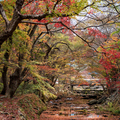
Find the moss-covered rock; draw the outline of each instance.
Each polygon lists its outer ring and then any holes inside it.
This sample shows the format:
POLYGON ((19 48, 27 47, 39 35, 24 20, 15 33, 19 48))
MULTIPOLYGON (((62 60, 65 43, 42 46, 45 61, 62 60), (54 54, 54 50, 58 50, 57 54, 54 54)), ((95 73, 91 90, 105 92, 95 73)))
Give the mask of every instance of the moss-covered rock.
POLYGON ((39 117, 42 112, 47 109, 46 105, 41 101, 43 100, 40 100, 40 99, 37 95, 33 94, 30 94, 26 95, 20 99, 19 98, 18 104, 23 112, 25 113, 25 116, 27 120, 39 120, 39 117))

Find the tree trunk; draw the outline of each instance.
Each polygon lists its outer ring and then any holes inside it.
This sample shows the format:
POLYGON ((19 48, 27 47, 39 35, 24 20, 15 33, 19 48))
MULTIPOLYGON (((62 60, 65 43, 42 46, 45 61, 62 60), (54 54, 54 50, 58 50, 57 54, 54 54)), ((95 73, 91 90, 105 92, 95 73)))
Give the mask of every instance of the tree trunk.
POLYGON ((54 87, 57 80, 57 77, 54 76, 53 75, 52 80, 51 86, 54 87))
POLYGON ((15 75, 17 76, 13 75, 11 76, 10 77, 9 91, 9 95, 11 99, 12 98, 20 84, 21 84, 22 81, 19 76, 15 75))
POLYGON ((75 85, 71 85, 71 90, 73 93, 73 86, 75 85))
POLYGON ((3 87, 3 89, 1 93, 3 95, 5 95, 8 89, 8 84, 7 75, 7 71, 8 67, 4 65, 2 75, 3 87))
POLYGON ((17 68, 15 71, 10 77, 9 91, 8 96, 10 96, 10 98, 12 98, 16 91, 19 86, 23 80, 22 79, 25 75, 25 74, 28 69, 26 68, 24 68, 23 72, 21 68, 17 68))
POLYGON ((29 35, 30 37, 31 39, 33 35, 34 34, 36 29, 37 29, 37 25, 35 24, 31 31, 29 35))
POLYGON ((104 92, 106 92, 106 90, 104 86, 104 84, 100 84, 102 87, 104 92))
MULTIPOLYGON (((8 82, 7 75, 8 65, 5 63, 3 67, 2 75, 3 89, 1 93, 1 94, 5 95, 8 90, 8 82)), ((7 62, 8 62, 10 54, 10 51, 7 47, 5 54, 4 53, 4 57, 6 61, 7 62)), ((12 38, 10 37, 8 42, 7 43, 11 48, 12 42, 12 38)))

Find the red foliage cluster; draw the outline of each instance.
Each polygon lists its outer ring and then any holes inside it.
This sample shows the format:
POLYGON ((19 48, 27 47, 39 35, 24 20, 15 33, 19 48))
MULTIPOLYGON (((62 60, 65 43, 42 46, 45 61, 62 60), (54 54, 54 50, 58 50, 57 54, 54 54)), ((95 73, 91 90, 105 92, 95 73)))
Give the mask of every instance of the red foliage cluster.
POLYGON ((37 70, 44 71, 51 74, 53 72, 57 71, 57 69, 53 68, 50 67, 45 65, 46 66, 37 66, 38 68, 39 69, 37 70))
POLYGON ((86 81, 81 82, 78 86, 83 86, 84 85, 89 86, 90 84, 86 81))
MULTIPOLYGON (((70 19, 72 18, 66 17, 60 17, 56 20, 59 22, 61 22, 68 26, 70 25, 70 19)), ((55 25, 54 26, 59 28, 60 27, 64 26, 60 23, 55 23, 55 25)))
POLYGON ((120 90, 120 78, 119 67, 120 53, 120 52, 117 48, 117 45, 115 48, 115 45, 113 50, 113 48, 111 49, 106 49, 102 48, 102 57, 99 62, 100 62, 100 63, 105 69, 106 75, 105 80, 106 78, 106 83, 109 89, 119 88, 120 90))
POLYGON ((118 60, 119 58, 120 60, 120 52, 114 49, 107 50, 103 49, 102 51, 103 51, 102 57, 99 62, 101 63, 99 64, 102 64, 105 69, 110 70, 113 68, 116 68, 117 67, 116 64, 118 60))
MULTIPOLYGON (((24 8, 26 10, 27 14, 44 14, 44 10, 40 8, 42 7, 40 6, 46 7, 44 8, 48 7, 49 14, 50 13, 52 13, 54 11, 56 13, 64 13, 65 10, 66 12, 66 7, 67 7, 72 4, 76 2, 73 0, 63 0, 58 2, 58 0, 53 0, 55 1, 49 0, 43 0, 41 1, 34 1, 30 2, 30 3, 26 1, 26 4, 24 8), (53 11, 53 9, 55 5, 56 5, 55 11, 54 9, 53 11)), ((63 25, 59 22, 61 22, 66 25, 69 26, 70 24, 70 19, 72 18, 68 17, 54 17, 53 19, 57 22, 59 23, 55 23, 54 26, 55 27, 60 28, 58 27, 63 27, 63 25)), ((43 19, 39 21, 38 20, 34 20, 34 22, 39 22, 44 23, 51 22, 46 18, 43 19)), ((65 28, 62 32, 64 33, 65 32, 65 28)))
POLYGON ((94 36, 96 38, 107 38, 107 36, 99 31, 99 30, 92 28, 88 28, 88 33, 90 36, 94 36))

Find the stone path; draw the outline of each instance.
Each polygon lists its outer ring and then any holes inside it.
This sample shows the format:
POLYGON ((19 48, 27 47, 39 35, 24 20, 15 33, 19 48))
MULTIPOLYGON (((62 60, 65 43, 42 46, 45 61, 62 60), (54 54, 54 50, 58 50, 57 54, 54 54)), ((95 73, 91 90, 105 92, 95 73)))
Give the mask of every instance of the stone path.
POLYGON ((98 109, 94 109, 90 106, 86 103, 88 103, 88 99, 83 99, 79 96, 75 96, 77 97, 69 97, 63 98, 58 100, 50 101, 48 105, 48 109, 41 114, 40 119, 41 120, 119 120, 120 116, 112 116, 108 114, 101 114, 98 109))

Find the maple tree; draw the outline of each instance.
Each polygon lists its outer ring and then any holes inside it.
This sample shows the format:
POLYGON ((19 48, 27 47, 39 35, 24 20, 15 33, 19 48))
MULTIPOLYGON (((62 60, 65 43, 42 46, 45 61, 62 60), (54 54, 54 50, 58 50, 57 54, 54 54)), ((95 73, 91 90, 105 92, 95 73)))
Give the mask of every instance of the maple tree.
MULTIPOLYGON (((4 54, 6 61, 10 64, 14 63, 13 64, 14 67, 8 69, 8 65, 2 63, 3 67, 3 72, 2 72, 4 87, 2 93, 7 95, 11 97, 13 97, 14 94, 16 90, 21 83, 23 78, 28 70, 28 68, 30 69, 27 64, 27 68, 26 66, 28 60, 30 62, 31 57, 29 57, 31 51, 32 54, 34 49, 35 43, 38 39, 34 40, 33 44, 33 46, 31 40, 30 42, 30 38, 34 37, 34 33, 38 25, 45 25, 47 30, 46 33, 49 33, 48 28, 48 24, 52 23, 53 20, 53 24, 56 27, 61 27, 61 23, 65 25, 70 23, 70 18, 68 17, 78 13, 87 6, 87 1, 83 3, 84 2, 78 1, 80 2, 72 1, 74 0, 68 2, 63 0, 49 1, 44 0, 42 1, 38 1, 30 0, 32 1, 17 0, 7 1, 5 0, 0 3, 0 10, 1 18, 0 16, 1 22, 1 26, 2 30, 0 36, 0 45, 2 45, 2 50, 5 45, 8 45, 3 41, 8 41, 7 39, 12 36, 12 44, 7 46, 12 46, 12 49, 9 48, 9 53, 13 53, 14 51, 14 55, 9 57, 7 50, 7 49, 3 51, 6 51, 6 54, 4 54), (18 26, 19 23, 28 23, 37 24, 29 28, 23 24, 24 25, 18 26), (8 71, 10 80, 9 84, 8 85, 7 75, 7 71, 8 71), (26 32, 23 36, 23 34, 21 30, 25 31, 28 30, 28 36, 26 32), (29 21, 23 21, 27 19, 32 19, 29 21), (69 4, 72 7, 68 7, 69 4), (79 5, 82 4, 80 8, 79 5), (73 9, 76 7, 78 9, 73 9), (56 21, 54 23, 54 20, 58 20, 56 21), (23 40, 26 39, 26 41, 23 40), (5 9, 6 11, 3 10, 5 9), (7 58, 6 56, 7 53, 7 58), (9 61, 14 61, 12 62, 9 61)), ((34 76, 38 77, 38 75, 34 73, 34 76)), ((45 68, 45 66, 42 66, 46 69, 50 68, 49 67, 45 68)), ((40 34, 38 38, 43 34, 40 34)))
MULTIPOLYGON (((119 48, 119 36, 117 35, 110 36, 109 39, 104 33, 103 35, 100 31, 93 29, 88 29, 88 34, 90 34, 96 38, 97 37, 104 38, 102 39, 107 38, 106 42, 104 41, 102 41, 102 43, 98 49, 97 50, 100 55, 99 57, 102 59, 99 60, 100 59, 95 59, 97 60, 96 65, 98 66, 95 66, 95 63, 93 67, 92 65, 90 66, 95 68, 93 69, 98 72, 100 76, 99 76, 101 80, 101 81, 105 79, 106 81, 107 89, 109 94, 111 94, 116 90, 120 87, 119 82, 119 61, 120 57, 119 48), (99 64, 100 63, 102 66, 99 65, 99 64), (98 63, 98 60, 100 62, 98 63)), ((113 32, 116 33, 118 32, 113 32)))
POLYGON ((119 69, 120 65, 120 58, 119 43, 119 39, 111 41, 110 41, 104 45, 104 48, 101 48, 100 51, 102 52, 101 55, 100 64, 104 67, 106 75, 105 73, 105 76, 106 82, 109 92, 110 95, 113 91, 114 90, 118 89, 116 88, 120 89, 120 84, 119 79, 120 75, 119 71, 120 67, 119 69))
MULTIPOLYGON (((105 81, 106 78, 106 81, 107 89, 109 93, 110 94, 119 87, 119 61, 119 44, 116 42, 114 41, 119 41, 119 37, 118 35, 114 36, 111 37, 111 33, 114 34, 119 32, 117 31, 113 32, 113 28, 115 29, 120 27, 117 25, 117 20, 116 22, 116 26, 112 25, 115 20, 114 15, 112 17, 108 17, 107 14, 105 17, 103 16, 102 15, 100 20, 100 17, 96 16, 99 22, 99 20, 101 21, 102 19, 102 23, 104 22, 108 23, 104 28, 102 25, 102 27, 98 25, 96 26, 93 24, 92 28, 87 28, 88 32, 88 36, 89 35, 91 36, 87 39, 90 41, 90 46, 94 47, 94 49, 97 53, 101 54, 101 59, 99 63, 99 58, 95 57, 98 55, 95 53, 94 53, 92 62, 96 62, 95 63, 90 65, 91 66, 90 70, 93 70, 97 72, 98 73, 97 76, 98 77, 101 79, 101 85, 103 84, 102 81, 105 81), (108 30, 106 29, 111 28, 112 30, 108 30), (98 48, 99 47, 101 48, 100 52, 98 48), (104 21, 102 18, 105 18, 104 21), (111 19, 106 19, 106 18, 110 18, 111 19), (103 31, 107 31, 108 32, 103 32, 103 31), (101 65, 98 64, 100 63, 101 65), (116 47, 115 45, 116 43, 116 47)), ((95 13, 92 11, 93 12, 89 14, 93 14, 91 16, 95 13)), ((113 11, 114 8, 111 7, 113 11)), ((114 3, 113 7, 115 5, 114 3)), ((116 8, 115 12, 117 10, 116 8)), ((110 11, 109 13, 111 13, 110 11)))

